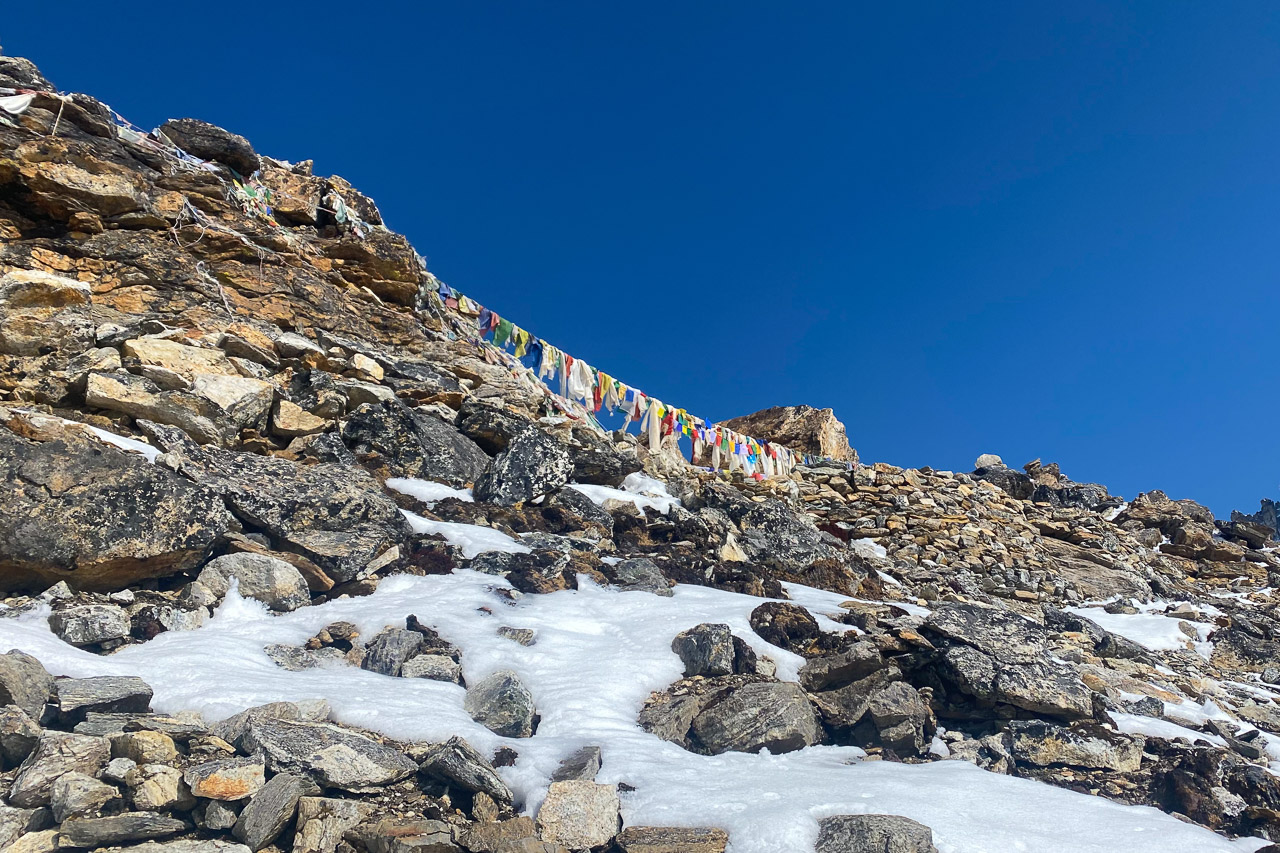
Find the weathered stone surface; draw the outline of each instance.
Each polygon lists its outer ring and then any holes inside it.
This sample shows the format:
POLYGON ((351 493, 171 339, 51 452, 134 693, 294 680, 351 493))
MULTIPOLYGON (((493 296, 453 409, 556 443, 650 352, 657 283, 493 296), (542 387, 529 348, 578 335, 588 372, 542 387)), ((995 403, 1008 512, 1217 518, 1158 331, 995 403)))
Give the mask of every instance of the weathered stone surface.
POLYGON ((271 411, 271 430, 274 435, 292 438, 313 435, 325 431, 329 424, 328 420, 307 411, 289 400, 282 398, 275 401, 271 411))
POLYGON ((472 793, 483 792, 499 803, 511 804, 514 794, 498 775, 490 763, 464 739, 455 736, 444 742, 431 747, 421 762, 421 772, 472 793))
POLYGON ((50 799, 54 821, 61 823, 70 818, 94 814, 104 806, 120 798, 120 791, 111 785, 100 782, 92 776, 79 772, 73 771, 58 777, 51 786, 50 799))
POLYGON ((223 418, 221 408, 209 399, 185 390, 166 389, 150 378, 124 373, 91 372, 87 377, 85 389, 85 402, 92 407, 122 413, 138 419, 146 419, 178 428, 200 444, 224 445, 234 439, 234 426, 223 418))
POLYGON ((0 428, 0 504, 7 509, 0 517, 0 587, 6 590, 41 589, 62 579, 73 581, 77 588, 92 590, 116 589, 144 578, 160 577, 198 565, 232 520, 218 496, 136 456, 90 440, 30 442, 0 428))
POLYGON ((494 455, 505 451, 514 437, 532 426, 533 421, 519 412, 469 396, 462 404, 454 424, 462 434, 471 440, 487 454, 494 455))
POLYGON ((537 813, 537 825, 543 839, 574 849, 593 848, 607 843, 618 833, 620 804, 616 788, 585 781, 561 781, 551 783, 546 797, 537 813))
POLYGON ((176 145, 195 157, 216 162, 231 169, 246 177, 258 171, 262 163, 261 159, 247 139, 210 123, 191 118, 169 119, 158 130, 176 145))
POLYGON ((373 804, 355 800, 351 800, 304 796, 298 800, 296 830, 293 846, 293 853, 334 853, 345 832, 367 820, 375 810, 373 804))
POLYGON ((174 740, 163 732, 143 730, 123 733, 110 737, 113 758, 127 758, 139 764, 164 763, 172 763, 179 756, 174 740))
POLYGON ((243 801, 231 801, 227 802, 215 800, 205 802, 200 824, 205 828, 211 830, 229 830, 233 828, 239 816, 238 809, 243 808, 243 801))
POLYGON ((885 665, 878 648, 872 642, 858 642, 841 652, 809 659, 800 669, 800 682, 804 689, 811 692, 823 691, 842 686, 869 675, 885 665))
POLYGON ((670 585, 656 564, 652 560, 645 558, 633 558, 622 560, 608 569, 607 574, 614 583, 622 589, 644 591, 667 597, 673 596, 670 585))
POLYGON ((23 808, 29 808, 49 804, 53 784, 59 776, 75 771, 93 777, 110 759, 110 745, 105 739, 55 731, 46 731, 40 737, 33 751, 19 768, 7 796, 9 804, 23 808))
POLYGON ((1138 770, 1142 762, 1144 739, 1119 733, 1091 723, 1077 723, 1070 726, 1059 726, 1037 720, 1014 721, 1009 724, 1014 760, 1040 766, 1063 765, 1093 769, 1129 772, 1138 770))
POLYGON ((701 676, 713 677, 732 674, 734 670, 734 639, 728 624, 703 624, 677 634, 672 643, 672 649, 684 664, 684 677, 701 676))
POLYGON ((79 646, 89 646, 130 636, 130 621, 124 610, 116 605, 84 605, 56 611, 49 616, 50 629, 68 644, 79 646))
POLYGON ((882 745, 891 749, 900 756, 913 756, 921 754, 931 739, 934 731, 932 711, 919 692, 910 685, 900 681, 889 684, 869 695, 867 713, 876 727, 882 745))
POLYGON ((308 776, 323 786, 357 792, 393 783, 411 775, 417 770, 417 765, 401 752, 363 736, 329 724, 262 718, 251 721, 241 743, 247 751, 263 750, 270 768, 277 773, 291 773, 308 776))
POLYGON ((307 582, 297 568, 282 560, 266 555, 240 552, 214 558, 202 570, 196 579, 220 599, 227 593, 232 577, 237 581, 239 592, 242 596, 260 601, 277 611, 290 611, 310 603, 310 593, 307 582))
POLYGON ((0 706, 0 755, 4 761, 4 766, 11 767, 21 763, 33 751, 41 733, 39 725, 24 711, 16 705, 0 706))
POLYGON ((904 817, 893 815, 864 814, 860 815, 842 815, 825 818, 819 821, 819 836, 814 853, 939 853, 933 843, 932 832, 928 827, 904 817))
POLYGON ((458 683, 462 682, 462 670, 460 664, 447 655, 439 654, 419 654, 404 662, 399 673, 402 677, 411 678, 421 678, 458 683))
POLYGON ((249 849, 243 845, 234 842, 218 839, 179 839, 163 842, 148 842, 132 846, 128 848, 129 853, 250 853, 249 849))
POLYGON ((19 650, 12 650, 0 657, 0 704, 16 706, 33 720, 38 721, 53 690, 53 679, 36 658, 19 650))
POLYGON ((241 812, 233 830, 234 836, 255 852, 275 841, 295 817, 299 801, 303 796, 316 796, 321 793, 320 789, 310 778, 280 772, 253 795, 241 812))
POLYGON ((207 734, 208 730, 199 715, 193 712, 182 712, 176 715, 168 715, 142 712, 106 713, 90 711, 73 729, 76 733, 110 737, 128 732, 159 732, 178 742, 188 742, 194 737, 207 734))
POLYGON ((406 818, 385 818, 376 822, 363 824, 354 828, 347 833, 346 838, 352 838, 369 853, 456 853, 460 850, 453 840, 453 832, 449 825, 441 821, 406 818))
POLYGON ((0 803, 0 849, 11 849, 9 846, 24 834, 38 831, 47 824, 49 816, 48 810, 42 808, 24 809, 16 808, 0 803))
POLYGON ((125 774, 125 781, 129 788, 130 801, 134 810, 151 811, 185 810, 194 805, 195 800, 184 780, 182 770, 162 764, 145 764, 132 769, 125 774))
POLYGON ((728 834, 723 830, 716 828, 700 828, 629 826, 618 835, 616 843, 621 853, 724 853, 728 842, 728 834))
POLYGON ((535 711, 533 698, 513 671, 503 670, 494 673, 468 688, 463 707, 472 718, 497 734, 508 737, 528 737, 532 736, 535 711))
POLYGON ((754 608, 749 618, 752 629, 765 641, 790 651, 799 652, 808 649, 812 642, 820 633, 816 620, 806 609, 786 602, 769 602, 754 608))
POLYGON ((365 463, 384 469, 390 476, 420 478, 449 484, 458 487, 474 482, 489 462, 489 457, 472 441, 451 425, 432 416, 412 411, 399 401, 382 404, 359 405, 343 423, 342 436, 348 447, 365 463))
POLYGON ((183 775, 184 782, 188 785, 193 795, 203 798, 224 801, 234 801, 246 799, 259 791, 265 783, 265 766, 263 760, 237 757, 206 762, 188 768, 183 775))
POLYGON ((86 283, 38 270, 14 270, 0 276, 0 308, 9 311, 38 308, 59 308, 89 304, 92 300, 90 288, 86 283))
POLYGON ((816 713, 802 689, 794 683, 753 683, 737 688, 721 701, 705 709, 693 721, 691 730, 707 751, 714 754, 730 751, 755 752, 767 747, 772 753, 790 752, 818 742, 822 734, 816 713))
POLYGON ((143 680, 133 676, 97 676, 86 678, 58 680, 55 684, 59 709, 62 716, 68 719, 78 719, 90 712, 149 712, 153 691, 143 680))
POLYGON ((91 848, 115 845, 125 842, 163 838, 183 831, 188 827, 183 821, 153 812, 133 812, 109 817, 72 819, 64 822, 60 828, 60 844, 68 847, 91 848))
POLYGON ((551 782, 576 780, 583 781, 594 781, 601 768, 601 749, 597 746, 586 746, 577 750, 562 760, 551 776, 551 782))
POLYGON ((377 635, 366 645, 364 658, 360 665, 363 669, 389 676, 396 676, 400 675, 405 662, 416 654, 423 644, 423 635, 415 631, 392 627, 384 630, 377 635))
POLYGON ((275 393, 274 387, 268 382, 248 377, 201 373, 194 376, 190 388, 191 393, 204 398, 214 404, 220 411, 221 418, 235 430, 262 427, 271 408, 275 393))
POLYGON ((6 848, 6 853, 54 853, 61 848, 59 831, 55 829, 45 829, 47 830, 29 832, 17 838, 11 845, 6 848))
POLYGON ((520 433, 512 439, 506 450, 496 456, 475 482, 474 493, 476 500, 507 506, 529 501, 556 491, 567 483, 572 470, 572 462, 565 448, 534 427, 520 433))
POLYGON ((328 703, 323 700, 313 700, 309 703, 276 702, 254 707, 229 717, 213 726, 212 733, 228 743, 239 744, 242 738, 247 734, 250 723, 255 720, 267 718, 296 721, 300 720, 323 721, 328 719, 330 711, 328 703))
POLYGON ((468 828, 461 838, 462 845, 473 853, 558 853, 564 849, 557 845, 545 844, 537 839, 537 827, 533 820, 525 815, 501 821, 476 824, 468 828))
POLYGON ((839 461, 857 464, 859 456, 849 445, 845 427, 835 416, 832 409, 817 409, 807 406, 788 406, 771 408, 723 422, 724 426, 758 440, 776 443, 803 454, 826 457, 839 461))

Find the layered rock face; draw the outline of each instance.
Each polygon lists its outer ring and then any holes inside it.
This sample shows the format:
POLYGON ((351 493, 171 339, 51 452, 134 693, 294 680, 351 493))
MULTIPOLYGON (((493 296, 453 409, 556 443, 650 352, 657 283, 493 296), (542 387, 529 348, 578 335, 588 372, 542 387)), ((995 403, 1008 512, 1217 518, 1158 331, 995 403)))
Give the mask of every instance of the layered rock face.
MULTIPOLYGON (((0 124, 0 583, 7 617, 39 618, 83 660, 204 626, 235 589, 251 608, 293 619, 320 605, 376 594, 387 576, 470 575, 492 586, 493 641, 536 657, 543 647, 534 629, 497 623, 524 598, 604 586, 649 606, 679 605, 690 584, 758 597, 747 619, 692 620, 671 630, 670 684, 650 696, 634 721, 678 754, 793 753, 821 744, 860 747, 871 760, 920 764, 949 760, 1177 814, 1224 835, 1280 838, 1280 789, 1270 771, 1280 726, 1280 558, 1273 549, 1274 514, 1216 520, 1206 507, 1152 490, 1126 501, 1037 460, 1016 471, 989 454, 969 473, 860 464, 832 410, 781 406, 728 422, 731 428, 823 460, 763 482, 689 467, 670 450, 554 408, 538 379, 495 347, 469 339, 476 320, 438 299, 438 284, 405 239, 384 228, 375 204, 343 180, 260 155, 244 137, 190 118, 167 122, 154 139, 115 128, 104 105, 83 94, 61 99, 30 62, 0 56, 0 85, 35 91, 29 110, 0 124)), ((543 722, 545 695, 513 664, 477 671, 426 609, 372 629, 342 620, 262 648, 265 665, 286 674, 314 670, 457 692, 457 713, 502 747, 482 750, 463 737, 405 744, 333 722, 324 702, 272 703, 211 723, 195 713, 153 713, 153 686, 127 674, 65 679, 19 649, 0 657, 0 844, 22 852, 132 845, 139 853, 470 851, 723 851, 731 841, 720 827, 622 826, 629 782, 600 774, 610 755, 581 742, 547 777, 543 805, 531 810, 512 789, 536 770, 507 771, 543 722)), ((933 850, 931 830, 900 815, 835 815, 813 827, 819 850, 933 850)))

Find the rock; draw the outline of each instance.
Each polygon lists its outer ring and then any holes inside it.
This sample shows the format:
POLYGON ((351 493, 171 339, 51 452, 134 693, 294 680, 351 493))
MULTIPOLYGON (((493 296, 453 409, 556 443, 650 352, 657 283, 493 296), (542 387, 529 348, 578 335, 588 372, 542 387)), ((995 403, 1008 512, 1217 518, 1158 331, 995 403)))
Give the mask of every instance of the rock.
POLYGON ((90 287, 86 283, 49 273, 35 270, 14 270, 0 276, 0 307, 7 311, 13 311, 35 308, 61 308, 90 304, 92 300, 90 287))
MULTIPOLYGON (((225 445, 235 437, 233 425, 224 419, 220 408, 210 400, 185 390, 166 389, 150 378, 124 373, 91 372, 86 379, 85 400, 89 406, 177 427, 199 444, 225 445)), ((170 384, 186 382, 179 377, 170 384)), ((153 376, 159 375, 157 370, 152 370, 153 376)))
POLYGON ((371 824, 362 824, 347 832, 346 837, 353 840, 368 853, 457 853, 460 849, 453 842, 453 833, 449 825, 441 821, 406 818, 385 818, 371 824))
POLYGON ((801 668, 799 674, 801 684, 807 692, 823 691, 842 686, 865 677, 882 668, 885 663, 876 645, 868 641, 861 641, 838 653, 809 659, 801 668))
POLYGON ((670 827, 629 826, 618 835, 616 843, 621 853, 725 853, 728 841, 728 834, 719 828, 694 828, 670 827))
POLYGON ((52 631, 67 643, 78 646, 90 646, 128 637, 130 632, 130 621, 124 610, 116 605, 85 605, 56 611, 49 618, 49 624, 52 631))
POLYGON ((572 462, 566 449, 536 428, 529 428, 514 437, 506 450, 496 456, 475 482, 474 493, 475 500, 509 506, 529 501, 550 494, 566 484, 572 471, 572 462))
POLYGON ((139 338, 124 342, 122 349, 123 355, 128 358, 135 359, 143 366, 145 376, 147 367, 161 368, 166 373, 179 377, 187 383, 192 382, 196 376, 203 375, 236 376, 236 370, 221 350, 184 344, 171 340, 159 338, 139 338))
POLYGON ((377 635, 366 645, 364 658, 360 667, 366 670, 390 676, 400 676, 404 663, 416 654, 423 644, 423 635, 417 632, 395 627, 385 629, 377 635))
POLYGON ((161 764, 145 764, 126 772, 125 780, 130 790, 130 802, 135 810, 150 811, 186 810, 195 805, 195 800, 179 769, 161 764))
POLYGON ((857 453, 849 446, 845 426, 835 417, 832 409, 817 409, 807 406, 775 407, 723 422, 723 426, 761 441, 767 441, 782 445, 803 454, 830 458, 840 462, 858 463, 857 453))
POLYGON ((42 733, 33 751, 20 766, 7 795, 7 800, 11 805, 28 808, 49 804, 52 786, 56 779, 67 773, 77 772, 94 777, 110 758, 110 748, 106 739, 54 731, 42 733))
POLYGON ((72 819, 64 822, 60 828, 60 846, 87 848, 105 847, 127 842, 162 838, 184 831, 188 826, 181 820, 151 812, 133 812, 109 817, 72 819))
POLYGON ((25 711, 15 705, 0 706, 0 757, 3 757, 5 766, 12 767, 22 762, 32 752, 42 732, 39 726, 25 711))
POLYGON ((505 451, 514 437, 532 426, 533 422, 528 417, 504 407, 495 405, 473 397, 469 397, 464 400, 455 420, 455 425, 462 434, 471 440, 487 454, 494 455, 505 451))
POLYGON ((734 672, 734 639, 728 624, 702 624, 682 632, 673 639, 671 647, 684 664, 684 677, 703 676, 710 677, 728 675, 734 672))
POLYGON ((390 784, 412 775, 418 766, 400 752, 364 736, 324 723, 259 718, 251 721, 246 734, 237 745, 248 751, 263 750, 270 770, 277 773, 291 773, 308 776, 323 786, 358 792, 390 784))
POLYGON ((275 841, 296 816, 299 800, 305 796, 318 796, 321 792, 319 788, 311 779, 281 772, 275 776, 251 798, 241 812, 233 830, 233 835, 253 851, 258 851, 275 841))
POLYGON ((275 401, 271 414, 271 430, 273 434, 289 438, 293 438, 312 435, 324 432, 330 423, 324 418, 311 414, 289 400, 281 398, 275 401))
POLYGON ((585 781, 560 781, 551 783, 546 797, 538 811, 537 823, 542 839, 573 849, 592 848, 609 843, 618 832, 620 804, 616 787, 585 781))
POLYGON ((431 416, 413 412, 398 400, 384 404, 362 404, 342 424, 342 438, 356 456, 367 464, 385 469, 389 476, 425 479, 460 487, 475 482, 489 462, 489 456, 453 426, 431 416))
POLYGON ((1092 769, 1131 772, 1138 770, 1142 762, 1144 738, 1125 735, 1092 723, 1075 723, 1068 727, 1060 726, 1037 720, 1011 721, 1008 725, 1012 741, 1012 754, 1017 761, 1038 766, 1064 765, 1092 769))
POLYGON ((261 168, 262 161, 247 139, 210 123, 190 118, 168 120, 160 126, 159 132, 184 151, 201 159, 214 161, 235 171, 245 178, 251 176, 261 168))
POLYGON ((204 398, 218 407, 222 419, 237 431, 252 428, 258 429, 262 427, 271 408, 275 393, 274 387, 269 382, 242 376, 229 376, 203 373, 195 375, 190 386, 191 393, 204 398))
POLYGON ((139 457, 89 440, 28 442, 0 428, 0 503, 7 509, 0 517, 0 590, 41 589, 62 579, 73 580, 78 590, 114 590, 145 578, 165 576, 198 565, 232 521, 220 498, 139 457))
POLYGON ((346 832, 369 818, 374 810, 373 804, 360 801, 304 796, 298 802, 296 830, 292 849, 294 853, 333 853, 346 832))
POLYGON ((5 853, 54 853, 61 848, 59 831, 55 829, 27 833, 19 837, 14 843, 7 847, 5 853))
POLYGON ((148 842, 128 847, 128 853, 250 853, 249 849, 243 845, 228 841, 217 839, 200 840, 194 839, 180 839, 164 842, 148 842))
POLYGON ((530 647, 536 644, 536 633, 533 629, 525 628, 516 628, 508 626, 503 626, 498 629, 497 634, 518 644, 526 647, 530 647))
POLYGON ((67 720, 78 720, 90 712, 149 712, 153 691, 143 680, 133 676, 97 676, 77 679, 60 679, 55 684, 60 715, 67 720))
POLYGON ((258 719, 268 719, 323 721, 328 719, 330 712, 327 701, 321 700, 312 700, 308 703, 277 702, 251 708, 227 718, 213 727, 212 733, 228 743, 237 744, 247 734, 250 723, 258 719))
POLYGON ((55 779, 51 787, 50 799, 55 822, 61 823, 70 818, 88 815, 95 813, 104 806, 120 798, 120 791, 111 785, 100 782, 92 776, 75 771, 64 774, 55 779))
POLYGON ((864 814, 860 815, 839 815, 819 820, 819 836, 814 849, 816 853, 938 853, 929 828, 915 821, 896 815, 864 814))
POLYGON ((404 662, 399 673, 402 677, 411 678, 423 678, 460 684, 462 680, 462 670, 460 664, 447 655, 437 654, 420 654, 404 662))
POLYGON ((207 799, 223 801, 236 801, 245 799, 257 793, 265 784, 265 764, 260 758, 241 758, 237 757, 206 762, 187 768, 182 777, 194 796, 207 799))
POLYGON ((19 650, 12 650, 0 657, 0 704, 16 706, 34 721, 39 720, 53 691, 53 679, 36 658, 19 650))
POLYGON ((567 781, 594 781, 601 767, 601 749, 597 746, 585 746, 572 753, 560 762, 556 770, 552 774, 550 782, 567 781))
POLYGON ((503 670, 494 673, 468 688, 464 701, 464 709, 475 720, 500 736, 521 738, 532 736, 535 712, 533 698, 513 671, 503 670))
POLYGON ((868 713, 877 729, 881 743, 900 756, 915 756, 921 754, 932 739, 935 728, 931 709, 914 687, 903 682, 894 682, 870 694, 868 701, 868 713))
POLYGON ((211 830, 229 830, 233 828, 239 816, 236 808, 244 806, 242 801, 226 802, 215 800, 210 800, 204 804, 202 827, 211 830))
POLYGON ((700 712, 692 723, 692 733, 707 751, 714 754, 730 751, 757 752, 764 747, 774 754, 792 751, 817 743, 822 734, 816 713, 802 689, 794 683, 753 683, 737 688, 724 699, 700 712))
POLYGON ((498 775, 490 763, 464 739, 455 736, 445 742, 432 746, 425 755, 420 766, 423 773, 471 793, 483 792, 499 803, 510 805, 513 800, 513 793, 498 775))
POLYGON ((808 611, 801 607, 784 602, 768 602, 755 608, 750 615, 749 620, 752 628, 763 640, 786 650, 797 652, 810 646, 820 633, 816 620, 808 611))
POLYGON ((649 592, 666 597, 672 597, 670 585, 656 564, 652 560, 645 558, 630 558, 621 561, 611 567, 607 567, 607 574, 615 585, 625 590, 633 590, 649 592))
POLYGON ((537 828, 533 820, 525 815, 506 820, 472 825, 462 837, 461 842, 466 849, 475 853, 542 853, 551 853, 564 850, 557 845, 543 844, 536 837, 537 828))
POLYGON ((110 737, 113 758, 126 758, 138 764, 171 764, 178 758, 178 752, 173 739, 162 732, 142 730, 123 733, 110 737))
POLYGON ((126 784, 128 773, 137 767, 137 763, 129 759, 120 758, 118 759, 111 759, 102 770, 100 775, 103 780, 119 784, 126 784))
POLYGON ((983 454, 978 456, 974 464, 974 469, 979 469, 1005 467, 1005 464, 1000 456, 993 454, 983 454))
POLYGON ((81 722, 77 723, 74 729, 77 733, 109 737, 130 732, 147 732, 164 734, 174 741, 186 743, 196 737, 208 734, 208 730, 199 715, 193 712, 183 712, 177 715, 166 715, 142 712, 128 713, 111 713, 89 712, 81 722))
POLYGON ((12 849, 9 845, 13 844, 17 839, 27 833, 37 832, 48 823, 49 815, 49 810, 41 808, 25 809, 14 808, 0 803, 0 849, 12 849))
POLYGON ((297 568, 285 561, 267 555, 239 552, 215 558, 202 569, 197 579, 220 600, 226 595, 232 578, 236 579, 240 595, 265 603, 273 610, 287 612, 310 603, 311 597, 307 582, 297 568))

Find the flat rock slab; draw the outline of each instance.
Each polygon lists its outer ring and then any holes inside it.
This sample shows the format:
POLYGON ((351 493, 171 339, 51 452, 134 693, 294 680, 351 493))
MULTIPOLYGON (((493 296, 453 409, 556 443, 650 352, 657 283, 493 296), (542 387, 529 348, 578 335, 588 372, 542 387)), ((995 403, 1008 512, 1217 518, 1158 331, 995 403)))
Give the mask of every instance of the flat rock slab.
POLYGON ((368 738, 329 724, 264 718, 251 721, 242 743, 248 751, 262 749, 271 770, 309 776, 323 786, 358 792, 391 784, 414 774, 418 765, 399 751, 368 738))
POLYGON ((431 747, 421 763, 422 772, 472 793, 484 792, 497 802, 509 804, 513 801, 513 793, 488 761, 464 739, 455 736, 444 742, 431 747))
POLYGON ((131 841, 148 840, 174 835, 187 829, 188 825, 180 820, 153 812, 135 812, 109 817, 68 820, 61 825, 60 846, 87 848, 113 845, 131 841))
POLYGON ((195 796, 213 800, 226 801, 242 800, 258 792, 265 785, 265 766, 261 760, 246 758, 230 758, 203 763, 189 768, 184 772, 184 780, 195 796))
POLYGON ((728 842, 728 834, 723 830, 716 828, 640 827, 629 827, 617 836, 617 845, 622 853, 724 853, 728 842))
POLYGON ((92 712, 129 713, 149 712, 153 691, 141 678, 130 676, 98 676, 87 678, 58 680, 55 684, 59 708, 64 718, 77 717, 92 712))

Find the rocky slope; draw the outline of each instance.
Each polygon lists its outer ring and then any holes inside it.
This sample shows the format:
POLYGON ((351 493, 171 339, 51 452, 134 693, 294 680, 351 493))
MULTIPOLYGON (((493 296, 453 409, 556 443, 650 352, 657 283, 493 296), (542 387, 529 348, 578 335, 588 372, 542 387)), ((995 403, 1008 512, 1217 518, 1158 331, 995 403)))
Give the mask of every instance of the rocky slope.
MULTIPOLYGON (((484 609, 602 587, 660 600, 695 586, 754 597, 744 622, 694 621, 661 638, 675 675, 635 709, 634 724, 691 757, 856 747, 857 761, 925 765, 956 761, 1122 803, 1150 805, 1226 837, 1280 838, 1280 626, 1272 589, 1280 586, 1274 527, 1257 516, 1218 520, 1203 506, 1153 491, 1125 500, 1036 461, 1018 471, 987 455, 968 473, 861 464, 830 410, 772 409, 730 423, 741 431, 829 460, 763 481, 688 465, 676 441, 606 431, 559 399, 507 351, 475 339, 475 320, 440 300, 438 283, 406 240, 383 226, 376 205, 343 180, 259 155, 243 137, 188 119, 166 123, 159 136, 124 127, 92 96, 60 96, 29 62, 0 56, 0 85, 32 94, 29 107, 0 124, 0 582, 6 595, 0 637, 16 649, 0 658, 0 845, 19 852, 128 846, 143 853, 277 849, 301 851, 708 851, 774 849, 720 827, 635 825, 639 778, 603 783, 611 756, 592 743, 535 772, 523 760, 551 708, 512 668, 479 667, 442 625, 455 616, 424 600, 371 630, 340 619, 258 647, 284 674, 356 671, 396 684, 444 683, 465 715, 497 739, 484 752, 462 737, 400 741, 343 723, 324 701, 282 702, 207 718, 167 700, 175 686, 120 674, 83 677, 92 659, 142 661, 197 636, 245 598, 285 615, 381 598, 390 579, 488 576, 484 609), (22 645, 33 624, 73 653, 22 645)), ((935 850, 929 828, 897 815, 814 815, 818 851, 935 850)), ((536 649, 533 629, 502 626, 503 648, 536 649)), ((946 850, 983 849, 953 835, 946 850)))

